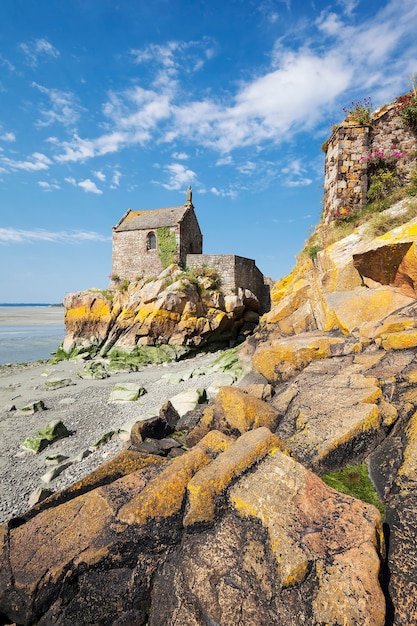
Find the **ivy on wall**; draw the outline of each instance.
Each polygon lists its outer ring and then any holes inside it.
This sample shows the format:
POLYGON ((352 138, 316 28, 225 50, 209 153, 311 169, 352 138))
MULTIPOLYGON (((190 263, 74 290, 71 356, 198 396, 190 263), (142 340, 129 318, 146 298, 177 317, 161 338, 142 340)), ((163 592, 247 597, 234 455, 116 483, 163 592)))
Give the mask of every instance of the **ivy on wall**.
POLYGON ((159 254, 159 257, 164 268, 165 268, 176 260, 175 256, 177 252, 177 245, 175 235, 175 233, 171 231, 169 227, 159 227, 156 229, 157 231, 159 254))

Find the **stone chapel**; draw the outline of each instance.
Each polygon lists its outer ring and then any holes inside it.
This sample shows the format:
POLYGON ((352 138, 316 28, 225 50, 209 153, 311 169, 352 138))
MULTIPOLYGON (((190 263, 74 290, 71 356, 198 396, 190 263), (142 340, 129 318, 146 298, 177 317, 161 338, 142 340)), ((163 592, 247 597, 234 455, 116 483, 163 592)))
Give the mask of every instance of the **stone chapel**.
POLYGON ((204 266, 216 269, 222 281, 222 291, 226 294, 236 294, 241 290, 250 290, 258 298, 262 312, 269 310, 270 304, 269 286, 265 282, 264 276, 257 267, 254 260, 232 254, 216 255, 203 254, 203 239, 192 201, 192 191, 190 186, 187 191, 187 196, 185 205, 149 210, 127 211, 113 229, 112 266, 112 284, 117 280, 126 280, 131 281, 156 277, 166 266, 163 256, 164 248, 168 247, 170 259, 187 267, 204 266))

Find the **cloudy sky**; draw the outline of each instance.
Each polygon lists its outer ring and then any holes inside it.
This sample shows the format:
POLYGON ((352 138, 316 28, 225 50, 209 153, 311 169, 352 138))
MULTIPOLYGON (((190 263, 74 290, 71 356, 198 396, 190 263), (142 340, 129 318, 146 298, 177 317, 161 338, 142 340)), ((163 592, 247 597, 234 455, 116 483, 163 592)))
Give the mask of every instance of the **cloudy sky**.
POLYGON ((413 0, 87 0, 1 0, 0 18, 0 302, 61 302, 65 293, 95 287, 106 288, 111 268, 111 229, 129 207, 135 210, 173 206, 185 203, 187 185, 193 186, 193 200, 203 233, 205 253, 233 253, 255 259, 259 268, 275 280, 287 274, 321 212, 323 165, 321 146, 333 124, 343 120, 343 107, 369 96, 375 108, 410 89, 409 77, 417 71, 417 3, 413 0))

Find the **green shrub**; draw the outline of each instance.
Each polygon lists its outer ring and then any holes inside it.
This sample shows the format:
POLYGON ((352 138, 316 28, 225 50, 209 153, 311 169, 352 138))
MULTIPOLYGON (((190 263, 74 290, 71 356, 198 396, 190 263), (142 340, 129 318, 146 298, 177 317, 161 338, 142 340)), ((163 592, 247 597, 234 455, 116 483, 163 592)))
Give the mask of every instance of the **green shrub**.
POLYGON ((375 201, 380 200, 388 195, 399 183, 399 177, 392 171, 381 169, 371 177, 371 183, 367 192, 367 198, 371 201, 375 201))
POLYGON ((322 246, 321 246, 317 244, 312 244, 314 245, 310 245, 307 249, 307 253, 310 259, 313 260, 317 257, 318 251, 319 253, 322 249, 322 246))

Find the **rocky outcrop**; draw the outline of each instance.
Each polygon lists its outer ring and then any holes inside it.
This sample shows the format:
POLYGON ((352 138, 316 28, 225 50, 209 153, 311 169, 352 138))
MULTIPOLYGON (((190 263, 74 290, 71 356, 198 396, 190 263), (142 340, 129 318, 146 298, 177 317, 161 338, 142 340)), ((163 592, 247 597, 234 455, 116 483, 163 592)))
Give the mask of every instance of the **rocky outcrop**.
MULTIPOLYGON (((24 515, 0 527, 0 615, 5 623, 70 626, 79 625, 220 626, 322 625, 335 626, 405 626, 416 622, 417 408, 417 322, 415 250, 416 219, 381 237, 371 237, 367 224, 320 252, 316 259, 298 263, 293 273, 273 287, 272 308, 240 351, 243 378, 232 376, 207 406, 173 396, 157 415, 141 416, 129 427, 130 438, 122 455, 66 491, 49 496, 24 515), (350 483, 337 491, 328 486, 337 470, 350 470, 350 483), (358 491, 359 467, 368 469, 366 491, 358 491)), ((81 348, 85 337, 103 351, 159 342, 163 332, 173 345, 194 345, 223 336, 252 317, 253 299, 243 293, 221 302, 221 295, 200 291, 192 280, 180 289, 174 268, 169 269, 175 281, 168 286, 166 273, 147 285, 133 284, 111 302, 103 295, 95 295, 103 304, 70 296, 67 305, 67 349, 81 348), (103 326, 95 312, 103 311, 103 326)), ((192 374, 183 371, 177 382, 192 374)))
POLYGON ((64 353, 70 353, 75 350, 98 350, 105 356, 112 348, 127 352, 139 347, 167 344, 173 347, 171 355, 175 355, 175 349, 183 346, 194 349, 212 343, 226 344, 231 340, 242 339, 254 330, 259 320, 260 303, 250 290, 239 289, 236 295, 224 295, 218 285, 219 280, 215 272, 203 268, 183 272, 177 265, 171 265, 153 280, 138 280, 107 292, 93 290, 68 295, 64 298, 66 335, 63 345, 64 353))
POLYGON ((330 489, 320 479, 289 456, 282 441, 263 427, 245 433, 234 441, 217 431, 210 432, 188 453, 171 461, 154 462, 153 456, 144 457, 142 467, 104 486, 95 486, 84 494, 69 493, 54 509, 40 502, 37 514, 24 521, 2 526, 0 605, 2 613, 19 624, 145 624, 159 625, 216 623, 221 624, 269 625, 311 623, 384 625, 385 601, 378 580, 382 547, 381 519, 376 508, 330 489))

